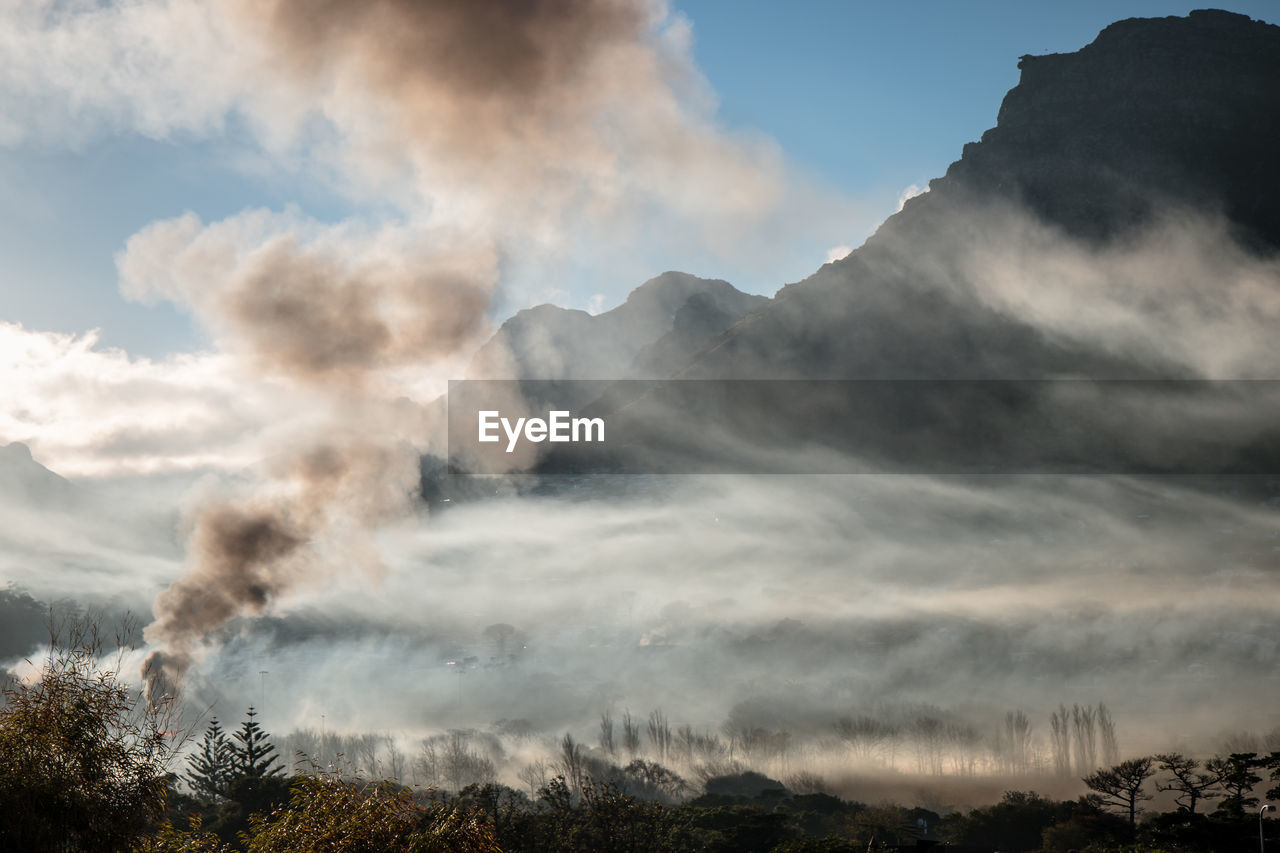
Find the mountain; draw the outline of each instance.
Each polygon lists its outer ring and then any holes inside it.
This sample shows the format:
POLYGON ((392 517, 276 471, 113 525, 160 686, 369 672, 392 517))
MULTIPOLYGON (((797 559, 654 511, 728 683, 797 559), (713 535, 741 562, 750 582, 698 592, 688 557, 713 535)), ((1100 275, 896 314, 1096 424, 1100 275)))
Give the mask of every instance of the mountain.
POLYGON ((18 441, 0 447, 0 497, 27 504, 66 509, 77 496, 74 486, 67 480, 35 461, 28 446, 18 441))
POLYGON ((1123 246, 1165 215, 1194 216, 1219 222, 1239 244, 1266 255, 1280 250, 1280 77, 1280 28, 1222 11, 1197 11, 1184 18, 1130 19, 1106 27, 1093 43, 1074 53, 1021 57, 1021 82, 1005 96, 995 127, 964 148, 960 159, 849 256, 782 290, 772 300, 710 342, 678 375, 694 378, 887 378, 1188 377, 1194 370, 1150 347, 1117 339, 1105 345, 1056 331, 983 295, 994 277, 979 261, 1027 252, 1027 232, 1048 233, 1077 255, 1123 246))
POLYGON ((724 331, 740 317, 767 301, 766 297, 742 293, 726 281, 705 279, 678 272, 667 272, 649 280, 631 292, 623 305, 598 315, 547 304, 521 311, 507 321, 478 351, 468 370, 469 379, 612 379, 662 375, 693 355, 705 340, 724 331), (661 342, 661 353, 653 350, 661 342))
POLYGON ((1271 426, 1280 415, 1280 385, 1145 381, 1265 377, 1280 373, 1271 342, 1280 312, 1280 119, 1280 28, 1225 11, 1199 11, 1182 18, 1121 20, 1076 53, 1021 57, 1021 81, 1005 96, 995 126, 859 248, 755 307, 743 298, 722 309, 683 290, 647 315, 637 310, 659 282, 702 282, 671 272, 645 285, 621 308, 597 318, 546 308, 515 317, 494 340, 547 378, 663 376, 723 383, 619 384, 558 406, 610 421, 610 445, 549 448, 536 468, 543 473, 605 471, 839 470, 869 461, 888 470, 968 472, 1280 473, 1280 443, 1271 426), (1222 369, 1214 354, 1234 348, 1244 355, 1222 369), (1042 383, 1059 379, 1139 380, 1131 383, 1042 383), (795 380, 891 380, 823 386, 795 380), (778 379, 779 383, 734 383, 740 379, 778 379))

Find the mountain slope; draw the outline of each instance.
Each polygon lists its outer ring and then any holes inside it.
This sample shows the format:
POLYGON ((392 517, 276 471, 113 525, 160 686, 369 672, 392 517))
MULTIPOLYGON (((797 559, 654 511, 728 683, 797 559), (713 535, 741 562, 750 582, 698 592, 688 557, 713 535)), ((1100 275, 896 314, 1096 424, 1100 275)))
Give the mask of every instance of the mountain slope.
POLYGON ((75 490, 70 482, 34 460, 28 446, 18 441, 0 447, 0 498, 37 506, 66 509, 76 496, 75 490))
MULTIPOLYGON (((996 127, 965 147, 962 158, 851 255, 780 291, 773 300, 726 332, 680 373, 688 377, 933 378, 975 377, 1022 378, 1059 376, 1132 377, 1197 375, 1194 368, 1152 345, 1062 333, 1042 318, 992 297, 991 288, 1005 271, 997 262, 1020 258, 1032 277, 1055 272, 1050 262, 1068 250, 1089 264, 1089 252, 1113 254, 1128 241, 1137 241, 1166 217, 1195 217, 1220 225, 1237 243, 1266 254, 1280 248, 1280 111, 1280 28, 1226 12, 1196 12, 1185 18, 1126 20, 1108 27, 1090 45, 1075 53, 1021 58, 1022 81, 1004 99, 996 127), (1045 255, 1043 264, 1025 262, 1029 244, 1045 255)), ((1100 268, 1093 277, 1112 275, 1115 295, 1124 300, 1127 268, 1113 274, 1100 268)), ((1197 294, 1184 295, 1186 312, 1206 311, 1197 294)), ((1042 282, 1022 281, 1031 301, 1042 282)), ((1081 312, 1093 295, 1080 291, 1081 312)))

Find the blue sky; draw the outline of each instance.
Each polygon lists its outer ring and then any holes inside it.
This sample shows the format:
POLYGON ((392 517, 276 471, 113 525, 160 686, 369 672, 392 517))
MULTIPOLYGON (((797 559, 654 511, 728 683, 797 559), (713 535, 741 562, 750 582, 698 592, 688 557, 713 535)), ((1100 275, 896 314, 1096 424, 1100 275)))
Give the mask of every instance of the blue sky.
MULTIPOLYGON (((792 169, 848 202, 854 213, 825 233, 778 250, 768 264, 738 264, 692 249, 656 250, 610 270, 590 261, 560 260, 544 273, 560 281, 543 289, 526 280, 500 289, 495 316, 547 298, 575 307, 615 304, 644 277, 672 267, 730 279, 744 288, 766 293, 817 268, 830 245, 857 245, 875 223, 894 210, 902 190, 940 175, 965 144, 993 125, 1000 100, 1017 81, 1019 54, 1077 50, 1116 18, 1187 13, 1195 4, 1156 2, 1031 3, 1019 2, 926 2, 900 3, 681 0, 672 7, 692 24, 694 59, 718 101, 715 118, 732 132, 760 133, 775 141, 792 169)), ((259 206, 279 210, 293 204, 319 222, 377 214, 377 200, 350 198, 307 172, 264 161, 232 117, 216 133, 173 131, 152 139, 125 125, 70 141, 30 138, 0 147, 0 178, 7 188, 0 206, 0 319, 41 330, 77 333, 100 327, 102 344, 152 356, 210 346, 208 335, 184 311, 167 302, 143 306, 119 295, 114 258, 129 237, 151 222, 193 210, 207 223, 259 206)), ((1231 8, 1262 19, 1277 19, 1275 2, 1234 3, 1231 8)))

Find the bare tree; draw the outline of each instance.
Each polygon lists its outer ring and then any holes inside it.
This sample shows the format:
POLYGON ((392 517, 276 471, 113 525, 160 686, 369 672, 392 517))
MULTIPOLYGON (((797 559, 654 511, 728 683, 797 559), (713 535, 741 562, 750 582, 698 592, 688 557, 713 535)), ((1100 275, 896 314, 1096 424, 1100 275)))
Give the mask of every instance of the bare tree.
POLYGON ((530 798, 535 800, 539 789, 547 785, 548 775, 548 766, 544 759, 539 759, 522 767, 517 775, 520 780, 529 786, 530 798))
POLYGON ((894 734, 894 725, 868 715, 862 715, 855 717, 843 717, 836 721, 834 726, 836 733, 848 746, 855 756, 865 759, 871 759, 880 754, 885 744, 894 734))
POLYGON ((1275 753, 1280 752, 1280 726, 1276 726, 1264 735, 1262 739, 1262 750, 1269 753, 1275 753))
POLYGON ((976 771, 976 750, 982 739, 979 733, 973 726, 963 723, 952 723, 947 726, 945 734, 946 745, 953 770, 959 775, 974 775, 976 771))
POLYGON ((411 765, 414 783, 419 785, 436 786, 443 780, 441 769, 441 759, 435 738, 426 738, 421 741, 420 750, 411 765))
POLYGON ((1197 771, 1201 764, 1198 760, 1184 756, 1179 753, 1164 753, 1155 756, 1160 769, 1171 774, 1172 779, 1156 782, 1156 790, 1163 792, 1174 792, 1177 804, 1189 813, 1194 814, 1199 801, 1213 796, 1219 789, 1219 777, 1212 772, 1202 773, 1197 771))
POLYGON ((1007 711, 1001 727, 997 731, 995 749, 996 764, 1009 772, 1023 774, 1029 771, 1032 761, 1032 726, 1024 711, 1007 711))
POLYGON ((693 762, 694 749, 697 741, 697 736, 692 726, 686 724, 681 726, 676 730, 675 737, 675 746, 682 759, 689 765, 693 762))
POLYGON ((1143 789, 1146 780, 1154 774, 1153 761, 1149 756, 1125 761, 1105 770, 1099 770, 1082 778, 1086 785, 1098 794, 1102 804, 1127 812, 1131 827, 1136 825, 1136 816, 1139 802, 1151 799, 1151 795, 1145 793, 1143 789))
POLYGON ((660 709, 656 709, 650 713, 648 721, 648 733, 650 741, 660 762, 666 761, 668 752, 673 740, 671 728, 665 715, 660 709))
POLYGON ((407 758, 404 752, 399 749, 395 740, 390 736, 385 736, 387 762, 386 767, 387 775, 392 781, 400 782, 404 780, 407 758))
POLYGON ((1097 756, 1096 717, 1094 709, 1088 706, 1073 705, 1072 717, 1075 753, 1075 764, 1077 773, 1090 773, 1098 768, 1097 756))
POLYGON ((1071 737, 1070 718, 1065 705, 1060 705, 1059 710, 1054 712, 1051 716, 1051 728, 1052 746, 1054 767, 1057 774, 1063 776, 1071 775, 1071 737))
POLYGON ((1223 755, 1255 753, 1259 751, 1260 747, 1259 739, 1256 734, 1243 730, 1225 733, 1221 738, 1218 745, 1218 752, 1223 755))
POLYGON ((581 745, 575 742, 571 734, 566 733, 561 743, 561 751, 559 767, 565 779, 574 791, 581 791, 584 774, 585 753, 581 745))
POLYGON ((1109 710, 1105 704, 1099 703, 1096 710, 1096 718, 1102 741, 1102 759, 1104 764, 1113 765, 1119 761, 1119 750, 1115 724, 1109 710))
POLYGON ((354 740, 352 753, 358 767, 362 769, 370 777, 378 776, 377 761, 377 756, 380 748, 386 740, 384 736, 366 733, 356 736, 354 740))
POLYGON ((722 740, 712 732, 703 732, 694 736, 693 751, 701 761, 718 761, 727 756, 728 751, 722 740))
POLYGON ((722 725, 722 730, 729 739, 729 760, 734 761, 735 753, 740 753, 742 757, 755 761, 779 760, 785 764, 791 743, 791 734, 786 731, 775 731, 751 724, 744 719, 732 717, 722 725))
POLYGON ((641 728, 628 711, 624 713, 622 722, 623 746, 632 760, 636 758, 641 746, 641 728))
POLYGON ((492 781, 496 775, 494 764, 490 759, 471 749, 468 742, 468 734, 461 731, 451 731, 440 754, 440 773, 455 792, 470 784, 492 781))
POLYGON ((910 725, 910 732, 916 755, 917 770, 922 774, 942 775, 942 758, 946 726, 940 718, 929 714, 924 714, 915 718, 910 725))
POLYGON ((607 711, 602 713, 600 722, 599 743, 600 748, 610 756, 616 755, 616 746, 614 736, 614 721, 610 712, 607 711))

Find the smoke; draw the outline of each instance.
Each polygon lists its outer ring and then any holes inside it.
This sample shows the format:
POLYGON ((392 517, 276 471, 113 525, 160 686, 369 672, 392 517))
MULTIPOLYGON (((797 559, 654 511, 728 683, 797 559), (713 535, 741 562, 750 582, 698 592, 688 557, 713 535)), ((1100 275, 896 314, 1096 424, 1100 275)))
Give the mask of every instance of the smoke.
POLYGON ((238 354, 252 367, 296 385, 325 387, 337 384, 349 392, 390 392, 370 385, 400 368, 421 366, 472 346, 487 328, 486 312, 497 273, 496 253, 483 241, 464 242, 454 234, 403 227, 388 227, 373 231, 352 226, 324 226, 288 212, 249 211, 206 227, 194 213, 154 223, 131 237, 117 259, 123 292, 137 300, 169 299, 191 306, 213 330, 223 351, 238 354))
POLYGON ((510 239, 532 234, 555 243, 564 231, 564 214, 626 218, 655 203, 676 213, 753 218, 769 214, 785 192, 780 159, 770 145, 729 136, 708 119, 711 98, 690 58, 687 25, 654 0, 539 0, 515 5, 497 0, 432 2, 335 0, 321 4, 275 0, 265 3, 233 2, 231 19, 266 47, 272 68, 317 99, 346 142, 345 155, 367 190, 408 176, 421 201, 446 208, 446 219, 498 227, 510 239))
POLYGON ((401 222, 368 227, 355 220, 328 226, 287 212, 248 211, 208 226, 193 214, 154 223, 133 236, 117 258, 122 290, 130 299, 167 299, 189 307, 244 369, 309 394, 314 416, 293 435, 276 435, 280 461, 263 467, 257 487, 199 505, 190 524, 188 572, 158 598, 147 639, 159 646, 146 665, 151 686, 179 683, 207 638, 235 617, 263 615, 279 598, 320 577, 354 551, 376 565, 371 530, 408 508, 417 474, 415 452, 431 440, 419 373, 470 350, 487 330, 487 312, 501 276, 499 259, 564 240, 566 221, 591 215, 623 219, 657 201, 686 214, 757 218, 777 206, 782 175, 769 148, 740 143, 705 120, 698 80, 677 25, 659 32, 666 10, 646 0, 572 0, 524 4, 376 2, 215 3, 277 86, 289 89, 321 113, 333 146, 320 145, 355 197, 386 195, 401 214, 401 222))
POLYGON ((144 666, 151 697, 164 685, 178 686, 201 640, 236 616, 260 616, 272 601, 304 582, 312 583, 338 566, 376 571, 381 563, 366 535, 367 529, 404 509, 416 488, 416 455, 411 447, 391 448, 356 437, 343 442, 331 439, 278 460, 270 478, 271 490, 259 489, 235 500, 216 500, 199 510, 189 540, 190 570, 157 598, 154 609, 155 619, 146 631, 148 641, 165 647, 150 654, 144 666))
POLYGON ((132 237, 117 259, 123 290, 138 299, 168 298, 190 307, 212 332, 220 348, 252 382, 272 381, 298 410, 258 434, 258 450, 270 454, 248 486, 213 490, 189 505, 187 572, 158 597, 146 638, 157 647, 144 666, 151 696, 180 687, 183 673, 203 650, 207 638, 236 616, 260 616, 283 595, 318 580, 338 566, 376 568, 379 561, 369 536, 371 528, 407 510, 417 488, 417 451, 430 441, 429 417, 405 395, 419 396, 426 368, 466 350, 486 328, 485 314, 496 274, 494 254, 481 240, 466 245, 442 232, 404 226, 372 230, 354 225, 325 226, 289 212, 250 211, 206 227, 193 213, 153 224, 132 237))
POLYGON ((1103 247, 1068 239, 1059 231, 1018 210, 988 211, 976 218, 981 236, 970 234, 949 244, 978 299, 1059 339, 1081 343, 1097 351, 1123 355, 1139 363, 1171 366, 1187 375, 1211 379, 1269 379, 1280 376, 1280 363, 1270 342, 1280 315, 1280 259, 1253 253, 1235 239, 1229 222, 1197 211, 1166 207, 1144 227, 1103 247))

